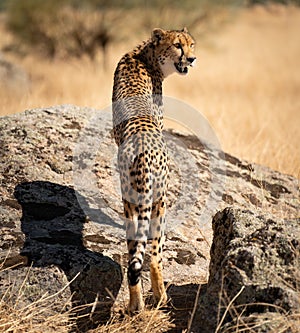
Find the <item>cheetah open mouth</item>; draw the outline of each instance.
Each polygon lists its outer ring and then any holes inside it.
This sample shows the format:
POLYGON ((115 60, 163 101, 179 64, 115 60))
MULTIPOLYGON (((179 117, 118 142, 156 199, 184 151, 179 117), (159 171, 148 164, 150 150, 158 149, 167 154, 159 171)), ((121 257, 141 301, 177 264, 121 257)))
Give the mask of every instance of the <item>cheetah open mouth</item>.
POLYGON ((183 63, 181 62, 173 64, 175 65, 175 67, 180 74, 187 74, 188 72, 188 67, 183 65, 183 63))

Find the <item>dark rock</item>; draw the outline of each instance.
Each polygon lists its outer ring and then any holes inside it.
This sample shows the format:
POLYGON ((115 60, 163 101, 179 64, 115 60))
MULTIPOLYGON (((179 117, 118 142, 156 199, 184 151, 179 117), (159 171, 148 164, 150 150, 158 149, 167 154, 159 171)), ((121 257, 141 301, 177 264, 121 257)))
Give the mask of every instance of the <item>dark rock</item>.
POLYGON ((300 244, 300 236, 299 219, 281 220, 274 220, 265 216, 258 216, 249 211, 230 208, 217 213, 213 219, 213 228, 214 236, 211 250, 210 275, 206 294, 201 297, 195 323, 202 323, 194 325, 195 332, 214 332, 218 326, 218 332, 236 332, 236 329, 244 331, 248 327, 247 332, 267 332, 279 330, 278 321, 279 314, 297 313, 300 308, 299 290, 297 284, 297 274, 299 274, 300 260, 299 256, 300 244), (211 320, 212 313, 215 320, 211 320))
POLYGON ((42 303, 46 310, 45 317, 55 313, 60 313, 62 309, 66 311, 70 309, 72 305, 71 300, 72 297, 70 288, 65 288, 68 282, 63 273, 54 265, 46 267, 18 267, 18 269, 12 269, 1 271, 0 278, 0 288, 1 292, 6 291, 6 294, 4 300, 13 304, 18 303, 19 308, 23 308, 30 305, 34 302, 39 302, 42 298, 50 297, 42 303), (53 297, 56 293, 57 297, 53 297))
MULTIPOLYGON (((21 300, 20 306, 29 302, 36 302, 44 293, 59 294, 55 299, 49 298, 49 304, 44 302, 44 306, 59 313, 62 309, 77 308, 76 313, 78 317, 76 324, 80 332, 90 328, 94 323, 105 322, 110 318, 110 310, 119 291, 122 281, 122 276, 120 265, 108 257, 100 253, 93 252, 84 247, 82 237, 86 217, 78 203, 74 190, 68 187, 45 181, 33 181, 18 184, 15 189, 15 196, 22 207, 21 228, 25 238, 18 256, 7 258, 4 263, 6 267, 14 260, 15 267, 12 273, 10 270, 0 271, 0 278, 3 282, 0 286, 0 292, 10 289, 10 300, 14 300, 17 296, 24 283, 29 286, 21 300), (93 305, 93 316, 81 317, 90 311, 93 305), (17 258, 27 258, 25 263, 23 259, 18 262, 17 258), (24 269, 23 264, 33 267, 24 269), (67 301, 71 304, 66 308, 67 301), (38 282, 32 284, 33 280, 38 282), (30 272, 27 276, 26 271, 30 272)), ((14 242, 13 246, 21 245, 14 242)))

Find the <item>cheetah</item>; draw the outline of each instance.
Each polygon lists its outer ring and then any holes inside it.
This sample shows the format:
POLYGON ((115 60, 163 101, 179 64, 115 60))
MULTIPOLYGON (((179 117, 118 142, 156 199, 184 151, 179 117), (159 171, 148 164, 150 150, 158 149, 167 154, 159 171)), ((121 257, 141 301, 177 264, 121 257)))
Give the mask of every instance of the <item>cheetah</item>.
POLYGON ((166 195, 168 179, 168 154, 163 135, 163 116, 162 83, 165 78, 175 72, 184 75, 188 73, 189 67, 194 65, 196 58, 194 54, 194 40, 186 28, 179 30, 165 30, 157 28, 152 31, 151 39, 143 42, 132 51, 124 55, 119 62, 115 71, 112 99, 113 105, 113 135, 118 148, 118 167, 120 175, 121 190, 124 209, 124 218, 126 222, 126 235, 129 259, 127 274, 129 289, 129 304, 128 309, 130 313, 140 312, 144 307, 144 303, 141 288, 141 275, 147 242, 151 243, 151 254, 150 273, 152 290, 155 301, 164 304, 168 301, 162 275, 162 248, 164 240, 166 205, 166 195))

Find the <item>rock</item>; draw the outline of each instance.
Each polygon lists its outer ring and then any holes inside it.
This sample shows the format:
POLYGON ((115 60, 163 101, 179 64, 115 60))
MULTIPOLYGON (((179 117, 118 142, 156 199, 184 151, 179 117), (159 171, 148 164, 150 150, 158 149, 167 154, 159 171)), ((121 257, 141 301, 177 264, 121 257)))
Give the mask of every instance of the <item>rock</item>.
MULTIPOLYGON (((10 287, 14 299, 19 293, 18 288, 22 288, 24 282, 31 287, 26 287, 26 295, 20 304, 37 301, 45 293, 54 294, 59 293, 56 299, 49 298, 49 303, 43 305, 58 313, 63 309, 75 308, 85 305, 90 305, 83 310, 79 308, 77 314, 81 316, 90 311, 93 303, 97 300, 97 305, 94 309, 94 316, 78 318, 76 325, 82 331, 92 326, 92 322, 106 322, 110 316, 110 309, 119 290, 122 280, 122 274, 120 265, 110 258, 101 254, 89 250, 83 245, 82 233, 86 217, 78 203, 74 190, 68 187, 45 181, 32 181, 19 183, 15 188, 14 194, 22 209, 22 214, 20 227, 24 237, 22 247, 13 251, 21 253, 15 257, 8 256, 5 262, 6 267, 13 258, 15 266, 12 273, 8 270, 0 273, 2 293, 10 287), (26 264, 33 267, 27 269, 30 275, 26 276, 23 265, 25 260, 18 262, 19 257, 27 259, 26 264), (31 280, 37 281, 33 285, 31 280), (67 283, 69 288, 64 289, 67 283), (66 308, 67 303, 72 304, 66 308), (17 276, 14 281, 13 276, 17 276)), ((13 246, 20 245, 13 242, 13 246)))
POLYGON ((18 303, 19 308, 24 308, 31 305, 32 303, 41 301, 43 295, 51 298, 47 301, 42 302, 44 307, 46 308, 45 316, 49 316, 56 313, 60 313, 62 309, 69 310, 72 305, 70 301, 72 297, 70 288, 65 288, 68 282, 64 275, 57 266, 52 265, 47 267, 47 270, 43 267, 18 267, 18 270, 12 269, 1 271, 0 289, 3 296, 3 290, 7 293, 5 300, 9 298, 9 302, 13 303, 18 303), (51 296, 57 293, 57 297, 51 297, 51 296), (23 293, 23 297, 19 295, 23 293))
MULTIPOLYGON (((52 298, 48 305, 54 311, 65 306, 66 299, 72 295, 69 307, 73 309, 78 305, 93 303, 86 311, 93 309, 93 317, 78 318, 76 323, 82 332, 94 325, 107 319, 112 308, 124 307, 124 300, 128 298, 126 283, 122 273, 127 264, 125 233, 116 159, 117 149, 111 137, 111 110, 100 111, 68 105, 32 110, 0 119, 0 259, 5 269, 0 272, 0 297, 5 294, 8 285, 12 285, 11 298, 17 297, 17 288, 21 286, 25 271, 29 269, 39 282, 49 276, 49 283, 43 287, 42 281, 29 298, 23 294, 23 304, 42 296, 44 292, 59 296, 54 302, 52 298)), ((299 207, 298 194, 298 180, 261 166, 243 161, 214 148, 194 136, 167 130, 166 137, 171 157, 171 179, 168 197, 167 232, 164 253, 164 275, 174 307, 172 309, 176 330, 185 329, 197 295, 197 289, 201 286, 201 303, 205 300, 204 294, 210 265, 210 281, 207 287, 209 293, 217 287, 213 287, 213 280, 218 285, 218 271, 214 264, 216 257, 210 262, 210 248, 213 238, 211 219, 216 213, 230 205, 240 209, 255 212, 254 216, 268 216, 273 221, 292 221, 297 216, 299 207)), ((143 279, 145 292, 150 289, 149 274, 149 257, 147 253, 143 279)), ((218 230, 227 231, 217 228, 214 232, 214 252, 227 246, 218 235, 218 230)), ((244 230, 245 235, 262 226, 257 222, 250 231, 244 230)), ((242 239, 240 232, 237 225, 234 238, 242 239)), ((199 310, 196 318, 202 317, 199 310)), ((245 281, 239 280, 239 286, 245 281)))
POLYGON ((300 304, 298 284, 300 261, 299 253, 300 247, 300 230, 299 225, 300 219, 275 220, 271 217, 256 215, 251 211, 231 208, 227 208, 216 214, 213 219, 213 228, 214 236, 211 251, 211 259, 209 271, 210 275, 206 293, 200 300, 194 328, 194 332, 214 332, 218 325, 218 332, 234 332, 242 330, 248 332, 276 332, 282 329, 284 314, 299 313, 300 304), (217 318, 224 318, 217 323, 217 318), (280 312, 282 316, 280 322, 280 312), (211 320, 212 316, 215 320, 211 320))

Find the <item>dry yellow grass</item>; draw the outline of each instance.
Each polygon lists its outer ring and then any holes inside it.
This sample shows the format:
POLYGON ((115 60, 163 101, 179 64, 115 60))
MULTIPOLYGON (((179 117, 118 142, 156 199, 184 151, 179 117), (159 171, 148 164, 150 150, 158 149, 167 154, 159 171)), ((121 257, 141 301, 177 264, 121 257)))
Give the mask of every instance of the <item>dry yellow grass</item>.
POLYGON ((300 9, 276 7, 271 10, 257 7, 251 10, 245 10, 237 16, 235 22, 226 26, 224 30, 213 39, 212 49, 205 49, 201 47, 201 41, 198 41, 198 65, 195 71, 190 71, 190 77, 180 81, 176 78, 167 82, 165 92, 170 95, 175 95, 189 103, 205 115, 214 129, 224 150, 237 156, 255 162, 266 165, 286 173, 299 177, 300 165, 300 98, 300 44, 297 36, 300 29, 300 9))
MULTIPOLYGON (((14 333, 29 332, 33 333, 46 332, 52 332, 61 333, 68 332, 74 325, 74 321, 71 320, 73 314, 65 309, 62 309, 61 313, 58 313, 49 307, 49 301, 53 300, 63 289, 56 294, 50 295, 45 294, 39 299, 25 306, 22 301, 22 296, 24 292, 24 287, 28 279, 24 279, 23 285, 21 287, 17 296, 15 295, 12 297, 10 288, 8 288, 5 294, 0 297, 0 333, 14 333)), ((1 262, 0 267, 0 271, 4 271, 4 269, 1 262)), ((28 270, 29 273, 30 268, 28 270)))
POLYGON ((134 315, 136 316, 123 315, 123 318, 113 317, 106 325, 100 326, 94 330, 92 330, 88 333, 124 333, 122 332, 131 333, 153 333, 168 332, 172 328, 174 328, 174 323, 173 325, 168 313, 166 313, 160 309, 145 309, 141 313, 134 315))
MULTIPOLYGON (((207 118, 214 129, 224 150, 241 158, 269 166, 280 171, 299 177, 300 167, 300 150, 299 146, 300 136, 300 45, 298 36, 300 29, 300 9, 292 7, 257 7, 237 12, 228 24, 204 41, 198 40, 197 50, 198 56, 197 68, 191 70, 188 77, 184 78, 174 75, 166 80, 164 94, 180 99, 193 106, 207 118)), ((31 56, 16 60, 30 75, 32 83, 28 92, 22 94, 11 93, 1 90, 0 95, 0 115, 15 113, 30 108, 66 103, 102 108, 110 104, 113 74, 114 67, 122 54, 137 43, 140 36, 112 47, 109 52, 109 65, 104 72, 99 63, 91 64, 88 60, 74 61, 49 61, 31 56)), ((0 33, 0 46, 5 44, 11 37, 6 33, 0 33)))

